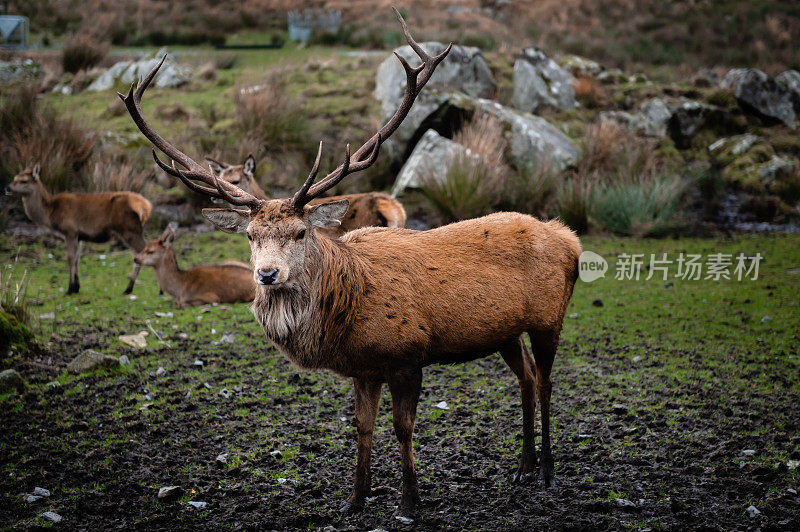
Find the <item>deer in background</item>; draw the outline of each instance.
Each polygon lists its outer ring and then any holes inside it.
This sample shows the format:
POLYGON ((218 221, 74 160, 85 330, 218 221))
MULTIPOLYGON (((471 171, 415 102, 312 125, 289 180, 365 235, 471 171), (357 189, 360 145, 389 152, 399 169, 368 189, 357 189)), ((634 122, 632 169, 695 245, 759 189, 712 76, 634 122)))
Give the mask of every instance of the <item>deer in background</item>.
MULTIPOLYGON (((406 213, 401 203, 384 192, 369 192, 320 198, 314 200, 310 204, 315 205, 321 203, 339 201, 345 199, 349 201, 348 209, 341 221, 341 225, 331 228, 319 229, 328 236, 337 237, 347 232, 363 227, 405 227, 406 213)), ((205 158, 210 168, 218 178, 238 187, 256 197, 265 200, 269 199, 257 182, 254 176, 255 158, 250 154, 241 165, 232 166, 226 163, 217 161, 209 157, 205 158)), ((216 204, 222 201, 215 199, 216 204)))
POLYGON ((133 259, 137 264, 154 267, 160 289, 174 297, 179 308, 214 303, 229 303, 253 301, 255 286, 251 267, 243 262, 227 261, 223 263, 197 266, 187 270, 181 270, 178 266, 174 250, 172 246, 176 235, 174 228, 169 225, 159 238, 148 242, 145 246, 133 259))
POLYGON ((551 372, 566 309, 577 277, 581 245, 574 232, 557 221, 545 223, 521 213, 498 213, 426 231, 391 228, 362 228, 335 239, 320 237, 311 229, 338 227, 349 206, 347 199, 312 205, 312 201, 350 174, 365 169, 375 162, 381 143, 397 129, 430 76, 451 48, 432 58, 413 40, 400 14, 394 10, 409 44, 423 62, 414 68, 398 55, 407 76, 404 96, 397 111, 380 130, 351 155, 348 144, 342 164, 315 184, 323 146, 307 179, 291 199, 262 200, 217 177, 155 132, 142 115, 140 99, 157 71, 158 66, 122 99, 142 134, 173 161, 171 166, 160 160, 159 165, 182 180, 188 187, 234 205, 235 209, 204 209, 204 215, 223 231, 248 235, 257 289, 252 309, 266 336, 296 366, 315 370, 326 369, 353 379, 358 445, 354 489, 341 511, 347 513, 361 509, 370 493, 372 436, 383 384, 387 383, 391 394, 394 431, 400 445, 403 489, 397 517, 406 522, 413 518, 419 495, 412 449, 412 438, 424 367, 432 364, 465 362, 499 352, 518 378, 522 399, 522 455, 514 480, 521 480, 537 469, 537 455, 534 444, 534 415, 537 395, 540 404, 542 430, 540 476, 545 486, 552 484, 554 469, 550 439, 551 372), (523 341, 522 335, 527 332, 533 348, 532 357, 523 341))
MULTIPOLYGON (((79 289, 78 266, 82 241, 101 243, 114 239, 123 241, 135 253, 145 247, 144 226, 151 213, 151 203, 139 194, 131 192, 76 193, 64 192, 51 196, 40 179, 41 165, 35 164, 17 175, 8 187, 8 192, 21 197, 25 213, 30 220, 65 240, 69 267, 69 282, 66 294, 78 293, 79 289)), ((124 294, 132 292, 139 270, 139 265, 135 263, 124 294)))

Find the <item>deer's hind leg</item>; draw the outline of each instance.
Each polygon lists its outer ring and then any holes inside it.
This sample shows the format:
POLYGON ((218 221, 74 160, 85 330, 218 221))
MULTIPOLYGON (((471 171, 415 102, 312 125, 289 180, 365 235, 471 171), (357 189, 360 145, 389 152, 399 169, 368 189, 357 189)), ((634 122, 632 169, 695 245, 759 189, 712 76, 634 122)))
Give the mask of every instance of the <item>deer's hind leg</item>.
POLYGON ((416 505, 419 499, 418 483, 413 461, 412 437, 415 424, 416 412, 421 389, 422 373, 419 369, 409 372, 397 372, 389 377, 388 383, 392 398, 392 404, 393 424, 396 437, 400 445, 403 484, 402 489, 401 503, 395 516, 402 520, 414 519, 416 505))
POLYGON ((535 370, 537 378, 537 389, 541 415, 542 436, 541 447, 541 456, 540 479, 545 487, 551 487, 554 483, 554 463, 552 455, 550 435, 550 410, 552 386, 550 376, 559 341, 559 332, 549 331, 529 331, 533 350, 533 356, 535 363, 535 370))
POLYGON ((68 295, 78 293, 80 288, 78 272, 78 263, 80 258, 81 244, 77 236, 67 236, 65 240, 69 270, 69 282, 66 294, 68 295))
POLYGON ((532 358, 521 336, 501 348, 500 353, 503 359, 518 378, 521 395, 523 424, 522 428, 523 442, 519 465, 512 479, 513 482, 522 482, 536 471, 537 459, 535 448, 535 431, 534 424, 536 405, 536 375, 532 358))

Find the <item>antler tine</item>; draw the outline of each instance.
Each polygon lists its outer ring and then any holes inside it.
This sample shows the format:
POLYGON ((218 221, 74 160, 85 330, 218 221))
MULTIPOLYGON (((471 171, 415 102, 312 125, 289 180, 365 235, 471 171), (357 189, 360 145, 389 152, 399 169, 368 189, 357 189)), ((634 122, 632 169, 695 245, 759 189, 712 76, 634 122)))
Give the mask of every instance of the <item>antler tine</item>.
POLYGON ((226 199, 223 194, 236 199, 236 204, 254 207, 262 202, 258 199, 226 181, 221 184, 215 182, 215 176, 163 138, 153 129, 144 117, 141 107, 141 98, 151 82, 166 59, 166 54, 145 77, 139 81, 136 85, 132 84, 126 96, 118 93, 133 120, 142 134, 157 148, 173 161, 171 168, 159 159, 154 151, 154 158, 159 167, 169 174, 182 180, 192 190, 214 197, 226 199), (175 161, 188 170, 184 172, 176 168, 175 161), (203 186, 194 181, 200 181, 215 188, 203 186))
POLYGON ((308 202, 305 199, 307 194, 317 175, 320 165, 323 145, 323 141, 320 141, 316 158, 313 166, 305 182, 292 199, 292 204, 299 209, 308 202))
MULTIPOLYGON (((411 67, 405 58, 394 52, 406 74, 406 85, 403 97, 399 107, 392 117, 380 128, 378 132, 352 154, 352 162, 349 152, 349 144, 345 162, 312 187, 313 175, 309 178, 293 199, 294 206, 301 206, 333 187, 349 174, 366 169, 374 163, 377 158, 381 144, 396 131, 409 112, 416 98, 430 78, 438 65, 446 58, 452 47, 452 43, 441 53, 432 57, 424 51, 420 45, 413 39, 404 20, 396 8, 392 8, 400 23, 407 41, 422 62, 418 67, 411 67)), ((316 163, 312 175, 316 174, 316 163)))

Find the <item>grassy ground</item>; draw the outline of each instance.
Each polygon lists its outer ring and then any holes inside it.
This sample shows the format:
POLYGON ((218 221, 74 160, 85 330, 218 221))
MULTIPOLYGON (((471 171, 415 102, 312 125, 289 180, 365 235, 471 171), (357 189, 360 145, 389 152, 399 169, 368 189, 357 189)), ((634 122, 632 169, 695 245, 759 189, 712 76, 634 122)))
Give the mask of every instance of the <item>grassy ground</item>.
MULTIPOLYGON (((423 498, 418 526, 423 529, 460 528, 479 529, 547 527, 672 528, 682 526, 743 529, 770 524, 790 529, 800 523, 797 493, 800 475, 785 464, 800 458, 798 354, 800 239, 796 236, 741 236, 730 239, 630 240, 584 237, 583 248, 600 253, 611 263, 606 278, 576 286, 554 371, 554 448, 559 486, 546 492, 535 486, 513 486, 509 481, 520 447, 519 397, 514 379, 498 356, 462 366, 428 368, 414 437, 423 498), (614 260, 620 253, 666 254, 673 260, 681 253, 760 253, 764 258, 756 281, 614 280, 614 260), (763 513, 751 519, 744 510, 753 503, 763 513), (450 410, 434 407, 444 399, 450 410)), ((98 244, 84 247, 80 295, 64 297, 67 278, 64 247, 51 241, 13 240, 3 235, 0 245, 4 265, 18 257, 13 275, 30 274, 29 297, 41 300, 33 314, 55 316, 34 322, 45 351, 39 355, 12 355, 2 366, 19 368, 29 383, 24 395, 0 395, 3 430, 0 434, 0 526, 21 527, 47 523, 41 513, 56 510, 70 527, 143 526, 306 528, 366 529, 395 526, 390 516, 399 497, 400 474, 386 391, 377 425, 373 473, 376 495, 362 515, 341 520, 334 511, 349 491, 355 452, 351 383, 334 375, 299 373, 268 345, 245 304, 177 310, 169 296, 159 296, 152 269, 143 269, 132 299, 122 295, 131 256, 98 244), (132 359, 130 367, 78 376, 66 374, 65 364, 86 348, 132 359), (146 349, 127 348, 117 336, 151 329, 146 349), (186 492, 178 503, 158 502, 158 487, 179 484, 186 492), (39 485, 52 491, 52 497, 28 504, 21 498, 39 485), (225 332, 235 334, 234 344, 218 343, 225 332), (208 502, 204 510, 189 507, 188 500, 208 502), (218 454, 227 454, 227 464, 216 463, 218 454)), ((230 258, 247 260, 248 248, 244 238, 214 233, 182 236, 176 243, 181 266, 230 258)))

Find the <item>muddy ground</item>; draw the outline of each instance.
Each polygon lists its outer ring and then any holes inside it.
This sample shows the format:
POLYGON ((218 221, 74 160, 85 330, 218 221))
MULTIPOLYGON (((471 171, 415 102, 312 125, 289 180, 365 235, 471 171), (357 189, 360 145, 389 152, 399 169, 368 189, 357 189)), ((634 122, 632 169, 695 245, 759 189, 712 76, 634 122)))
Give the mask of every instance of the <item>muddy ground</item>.
MULTIPOLYGON (((688 349, 659 334, 656 323, 671 316, 679 333, 692 340, 691 312, 660 309, 647 316, 614 301, 610 287, 600 308, 584 287, 577 290, 554 371, 554 447, 557 487, 546 490, 536 484, 515 485, 510 482, 520 448, 521 415, 517 382, 498 355, 466 365, 427 368, 414 440, 422 499, 417 521, 411 528, 392 519, 400 488, 399 454, 391 429, 388 395, 384 390, 373 455, 373 497, 362 514, 342 519, 336 511, 350 490, 355 458, 352 388, 348 381, 330 374, 300 373, 266 344, 245 305, 178 311, 151 286, 136 291, 155 310, 175 312, 176 317, 150 321, 169 345, 151 340, 145 350, 121 347, 116 337, 147 326, 144 316, 132 315, 80 320, 80 314, 64 315, 42 343, 42 353, 22 356, 14 364, 29 383, 25 394, 4 396, 0 437, 0 526, 24 529, 52 525, 42 514, 53 510, 64 518, 56 527, 71 530, 121 528, 160 530, 217 528, 283 530, 335 528, 339 530, 406 529, 431 530, 627 529, 800 530, 799 474, 786 463, 800 459, 800 398, 797 392, 797 330, 784 326, 798 309, 776 310, 768 324, 715 314, 717 298, 695 312, 694 322, 730 323, 688 349), (129 356, 132 365, 75 377, 63 368, 77 353, 89 348, 129 356), (157 500, 159 487, 179 485, 185 493, 172 503, 157 500), (50 490, 52 496, 30 503, 22 497, 38 486, 50 490), (234 344, 214 343, 225 329, 237 333, 234 344), (752 505, 761 512, 752 518, 746 510, 752 505), (188 501, 208 503, 199 510, 188 501), (446 400, 448 410, 435 406, 446 400)), ((792 294, 766 281, 739 302, 745 306, 792 294)), ((646 289, 669 301, 673 290, 653 285, 646 289)), ((92 304, 88 295, 74 298, 76 312, 92 304)), ((50 271, 43 278, 58 285, 62 277, 50 271)))

